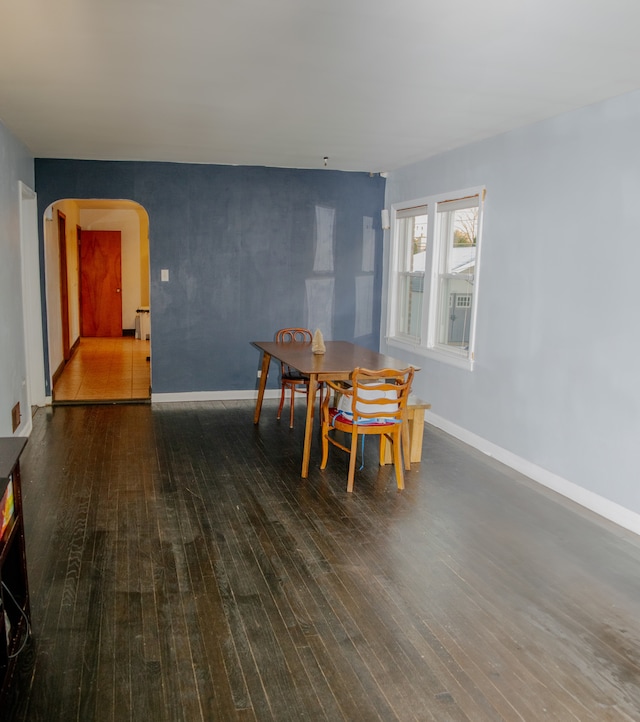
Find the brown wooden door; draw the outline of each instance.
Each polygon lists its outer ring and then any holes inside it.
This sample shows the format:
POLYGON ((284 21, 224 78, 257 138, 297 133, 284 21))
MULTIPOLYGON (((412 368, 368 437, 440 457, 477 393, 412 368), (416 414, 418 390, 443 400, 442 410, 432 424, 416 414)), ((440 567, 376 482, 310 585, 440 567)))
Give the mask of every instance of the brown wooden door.
POLYGON ((122 335, 121 254, 121 231, 82 231, 80 249, 80 292, 81 314, 81 335, 96 337, 116 337, 122 335))

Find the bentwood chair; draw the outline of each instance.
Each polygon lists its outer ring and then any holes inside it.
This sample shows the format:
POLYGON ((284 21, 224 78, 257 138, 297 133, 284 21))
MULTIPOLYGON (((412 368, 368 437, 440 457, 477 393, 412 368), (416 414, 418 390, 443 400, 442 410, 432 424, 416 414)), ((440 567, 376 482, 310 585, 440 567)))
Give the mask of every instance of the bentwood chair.
MULTIPOLYGON (((393 369, 375 370, 355 368, 350 385, 327 381, 327 391, 322 406, 322 458, 320 468, 325 469, 327 464, 329 443, 350 454, 347 492, 353 492, 358 439, 359 435, 377 435, 392 442, 394 465, 398 489, 404 489, 403 456, 405 468, 410 470, 409 439, 406 408, 415 369, 411 368, 400 370, 393 369), (350 435, 350 447, 343 443, 337 438, 335 432, 343 432, 350 435), (337 406, 331 406, 331 389, 340 399, 337 406)), ((384 445, 380 443, 380 465, 384 463, 384 445)))
MULTIPOLYGON (((295 393, 302 393, 308 394, 309 382, 308 377, 284 363, 281 363, 281 396, 277 414, 277 418, 280 419, 285 400, 286 391, 290 390, 290 428, 294 427, 294 409, 295 393)), ((311 331, 303 328, 285 328, 279 330, 276 334, 276 341, 286 343, 311 343, 313 339, 311 331)), ((322 404, 322 384, 319 388, 320 394, 320 401, 322 404)))

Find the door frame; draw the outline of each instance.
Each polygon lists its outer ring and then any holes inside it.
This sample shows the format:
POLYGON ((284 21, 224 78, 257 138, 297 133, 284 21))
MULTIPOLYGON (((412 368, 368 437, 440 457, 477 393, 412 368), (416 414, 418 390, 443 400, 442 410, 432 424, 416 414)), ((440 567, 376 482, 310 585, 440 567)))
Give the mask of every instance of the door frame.
POLYGON ((58 244, 59 254, 60 294, 60 303, 63 357, 64 362, 68 361, 70 357, 70 335, 69 312, 68 289, 68 263, 66 233, 66 215, 61 211, 57 209, 58 244))
MULTIPOLYGON (((28 406, 45 406, 47 402, 45 386, 44 342, 43 329, 43 309, 41 289, 41 269, 38 230, 37 195, 32 189, 21 181, 18 181, 20 203, 19 204, 20 245, 22 288, 22 299, 25 351, 26 392, 28 406)), ((31 428, 31 413, 28 413, 28 432, 31 428)))
MULTIPOLYGON (((71 219, 84 210, 105 212, 131 210, 137 213, 139 220, 139 252, 142 296, 150 306, 150 267, 149 216, 146 208, 137 201, 125 199, 61 197, 52 202, 45 211, 40 250, 42 256, 43 294, 42 304, 43 344, 46 352, 45 387, 47 394, 47 403, 52 403, 54 382, 58 371, 62 371, 64 367, 58 306, 59 296, 58 241, 55 236, 57 229, 54 212, 61 208, 65 212, 70 209, 67 218, 71 219)), ((70 300, 74 305, 69 309, 70 332, 79 336, 79 289, 76 282, 77 268, 74 254, 78 249, 74 242, 74 248, 67 249, 71 257, 67 259, 70 300)), ((149 350, 149 370, 152 377, 152 362, 153 352, 151 343, 149 350)), ((73 236, 69 240, 74 241, 73 236)))

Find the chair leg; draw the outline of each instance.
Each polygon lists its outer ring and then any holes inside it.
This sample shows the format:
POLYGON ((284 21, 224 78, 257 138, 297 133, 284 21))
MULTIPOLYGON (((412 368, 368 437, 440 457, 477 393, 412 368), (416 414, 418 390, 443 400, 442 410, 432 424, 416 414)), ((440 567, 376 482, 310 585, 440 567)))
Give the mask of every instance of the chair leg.
POLYGON ((406 470, 409 471, 411 468, 411 454, 410 447, 411 447, 408 421, 405 419, 401 425, 402 445, 404 460, 404 465, 406 470))
POLYGON ((357 453, 357 446, 358 438, 357 429, 354 428, 352 435, 348 477, 347 492, 352 492, 354 484, 355 469, 357 453))
POLYGON ((328 452, 329 442, 328 440, 329 426, 323 418, 321 428, 322 455, 320 469, 323 470, 325 469, 328 461, 328 452))
POLYGON ((285 399, 285 395, 286 385, 283 383, 281 386, 281 394, 280 401, 277 414, 277 419, 281 419, 281 414, 283 407, 285 399))
POLYGON ((381 466, 385 465, 386 449, 386 445, 388 441, 386 433, 381 433, 379 441, 379 465, 381 466))
MULTIPOLYGON (((411 468, 410 459, 410 440, 408 426, 403 423, 401 432, 402 438, 402 447, 404 462, 404 468, 409 472, 411 468)), ((387 463, 387 445, 390 440, 387 434, 380 434, 380 442, 379 463, 381 467, 387 463)))
POLYGON ((401 429, 396 428, 393 433, 393 448, 394 464, 398 489, 400 490, 404 489, 404 476, 402 463, 401 444, 401 429))
POLYGON ((294 407, 295 391, 295 387, 292 383, 291 387, 290 410, 290 428, 294 428, 294 407))

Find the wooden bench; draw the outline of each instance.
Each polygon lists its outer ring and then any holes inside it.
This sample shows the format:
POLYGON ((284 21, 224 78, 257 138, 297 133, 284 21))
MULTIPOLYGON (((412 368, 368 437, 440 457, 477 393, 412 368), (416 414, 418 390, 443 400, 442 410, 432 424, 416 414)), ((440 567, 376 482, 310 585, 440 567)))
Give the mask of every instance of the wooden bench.
MULTIPOLYGON (((407 412, 409 428, 410 448, 410 462, 421 462, 422 450, 424 426, 424 411, 431 408, 431 404, 422 401, 416 397, 410 396, 407 405, 407 412)), ((385 436, 381 436, 381 445, 380 454, 381 464, 389 464, 393 463, 391 445, 387 444, 385 436)))

